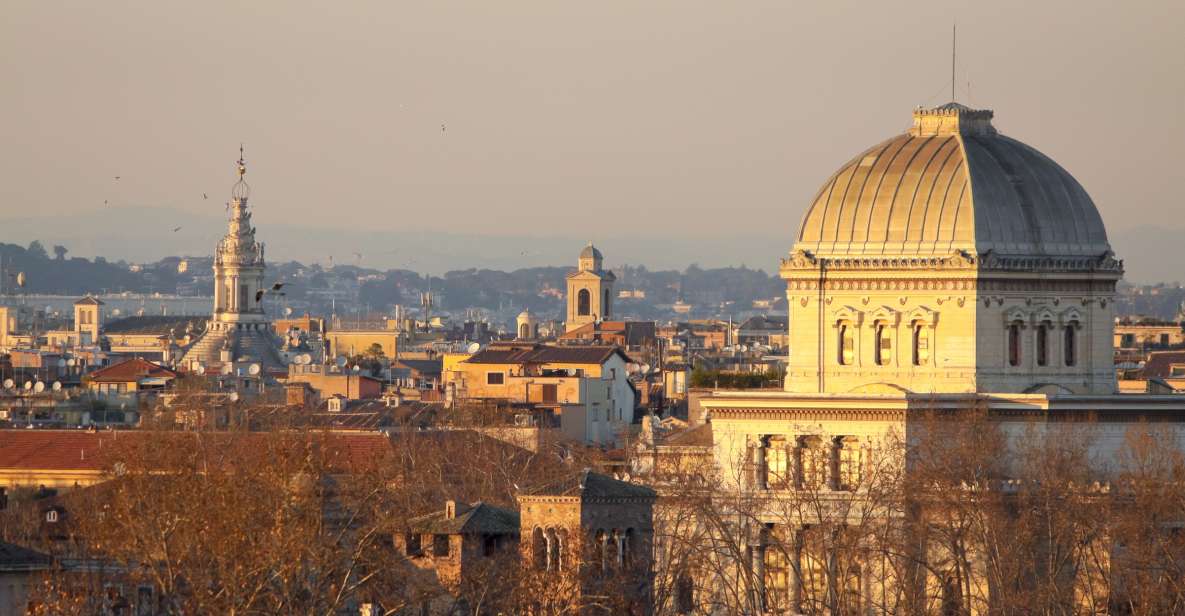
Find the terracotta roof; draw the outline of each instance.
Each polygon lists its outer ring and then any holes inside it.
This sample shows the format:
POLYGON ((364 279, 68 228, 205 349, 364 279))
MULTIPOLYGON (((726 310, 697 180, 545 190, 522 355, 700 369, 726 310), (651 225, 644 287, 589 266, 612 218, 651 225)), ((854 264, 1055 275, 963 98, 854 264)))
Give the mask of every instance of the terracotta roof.
POLYGON ((102 452, 103 444, 117 438, 116 433, 56 430, 14 430, 0 430, 0 469, 89 470, 97 471, 102 469, 102 452))
POLYGON ((1170 367, 1174 364, 1185 364, 1185 351, 1154 351, 1149 354, 1149 357, 1143 369, 1142 375, 1144 379, 1161 378, 1168 378, 1172 376, 1170 367))
POLYGON ((629 362, 629 358, 616 346, 550 346, 534 345, 525 347, 521 345, 492 345, 475 354, 464 362, 474 364, 538 364, 549 363, 602 364, 615 354, 620 355, 624 361, 629 362))
POLYGON ((88 295, 79 300, 74 303, 74 305, 105 305, 102 301, 92 296, 88 295))
POLYGON ((520 519, 519 512, 494 506, 481 502, 468 505, 461 503, 456 504, 455 518, 447 519, 444 510, 437 511, 409 520, 409 527, 418 532, 436 534, 519 534, 520 519))
MULTIPOLYGON (((158 433, 142 431, 95 432, 78 430, 0 430, 0 469, 100 471, 104 466, 106 451, 115 450, 115 440, 142 439, 150 437, 183 439, 196 437, 196 433, 158 433)), ((308 437, 322 446, 327 453, 330 466, 344 472, 371 464, 392 449, 388 435, 377 433, 335 433, 309 432, 308 437)), ((247 438, 264 439, 267 433, 252 433, 243 436, 247 438)), ((203 433, 207 439, 230 435, 224 433, 203 433)))
POLYGON ((140 358, 135 358, 91 372, 87 377, 91 382, 131 382, 146 378, 174 378, 178 374, 166 368, 140 358))
POLYGON ((578 473, 575 473, 561 479, 522 491, 520 494, 524 496, 577 496, 584 500, 593 500, 627 498, 656 498, 656 492, 649 487, 618 480, 586 469, 578 473))

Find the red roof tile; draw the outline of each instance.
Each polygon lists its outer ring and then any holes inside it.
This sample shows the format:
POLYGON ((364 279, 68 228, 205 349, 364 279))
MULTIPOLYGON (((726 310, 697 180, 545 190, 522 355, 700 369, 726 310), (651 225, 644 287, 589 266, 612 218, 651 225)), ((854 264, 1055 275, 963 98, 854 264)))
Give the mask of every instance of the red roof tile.
POLYGON ((103 368, 90 373, 87 377, 93 382, 134 382, 144 378, 160 377, 173 378, 178 374, 157 364, 139 358, 135 358, 103 368))
POLYGON ((102 449, 104 442, 109 442, 117 436, 112 432, 63 431, 59 430, 0 430, 0 469, 85 470, 100 470, 102 466, 102 449))

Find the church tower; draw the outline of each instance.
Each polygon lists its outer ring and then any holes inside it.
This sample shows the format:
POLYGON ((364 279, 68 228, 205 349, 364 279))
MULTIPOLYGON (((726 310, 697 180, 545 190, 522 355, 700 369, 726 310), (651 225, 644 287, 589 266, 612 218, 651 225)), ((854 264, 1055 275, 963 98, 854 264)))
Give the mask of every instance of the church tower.
POLYGON ((577 271, 567 275, 567 307, 565 323, 565 331, 569 332, 584 326, 612 318, 613 285, 615 281, 614 273, 602 269, 603 255, 590 242, 580 254, 577 271))
POLYGON ((240 157, 237 162, 238 180, 232 189, 232 200, 229 205, 230 216, 227 233, 218 245, 213 266, 215 279, 215 299, 213 317, 216 327, 233 326, 243 323, 266 323, 268 319, 264 313, 260 296, 264 288, 264 246, 255 240, 255 229, 251 223, 251 213, 248 208, 250 188, 245 180, 246 166, 240 149, 240 157))
POLYGON ((274 370, 283 368, 285 363, 279 353, 279 342, 274 333, 271 320, 264 310, 263 299, 267 292, 264 284, 265 264, 263 244, 257 241, 248 206, 250 188, 245 180, 246 166, 241 147, 237 165, 238 180, 232 188, 232 199, 228 206, 228 231, 217 246, 214 259, 214 303, 212 315, 205 331, 183 354, 181 363, 191 369, 239 363, 259 363, 261 367, 274 370))

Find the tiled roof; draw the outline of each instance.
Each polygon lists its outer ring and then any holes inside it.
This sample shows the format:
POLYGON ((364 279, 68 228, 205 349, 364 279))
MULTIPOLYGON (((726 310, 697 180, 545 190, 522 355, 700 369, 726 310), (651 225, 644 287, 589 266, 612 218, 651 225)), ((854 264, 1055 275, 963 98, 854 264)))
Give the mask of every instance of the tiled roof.
POLYGON ((79 300, 74 303, 74 305, 104 305, 104 303, 96 298, 88 295, 79 300))
MULTIPOLYGON (((106 452, 115 450, 115 440, 154 438, 167 439, 210 438, 228 437, 225 433, 158 433, 143 431, 94 432, 78 430, 0 430, 0 470, 52 470, 101 471, 104 466, 106 452)), ((392 449, 389 436, 378 433, 332 433, 310 432, 308 438, 320 445, 326 453, 329 466, 346 471, 371 464, 392 449)), ((243 434, 243 438, 262 439, 268 437, 266 433, 243 434)))
POLYGON ((1151 351, 1142 373, 1144 379, 1161 378, 1167 378, 1171 376, 1171 366, 1174 364, 1185 364, 1185 351, 1151 351))
POLYGON ((26 469, 99 471, 102 467, 102 447, 115 438, 118 433, 56 430, 14 430, 0 430, 0 469, 26 469))
POLYGON ((440 374, 442 370, 443 361, 439 359, 399 359, 394 362, 395 366, 400 366, 425 374, 440 374))
POLYGON ((131 382, 146 378, 174 378, 178 374, 157 364, 138 358, 134 358, 129 360, 91 372, 87 377, 93 382, 131 382))
POLYGON ((615 354, 620 355, 624 361, 630 361, 617 346, 590 346, 493 345, 475 354, 465 361, 472 364, 542 364, 547 363, 602 364, 615 354))
POLYGON ((649 487, 618 480, 586 469, 578 473, 575 473, 561 479, 522 491, 523 496, 579 496, 583 500, 591 500, 625 498, 656 498, 656 492, 649 487))
POLYGON ((13 544, 0 541, 0 572, 10 572, 40 570, 48 568, 51 562, 51 558, 45 554, 13 544))
POLYGON ((713 435, 711 423, 706 423, 701 425, 675 433, 662 440, 660 444, 670 446, 697 446, 701 447, 705 446, 709 447, 713 445, 713 435))
POLYGON ((200 331, 205 329, 205 317, 191 316, 176 316, 148 315, 146 316, 133 316, 111 321, 103 325, 103 333, 109 335, 152 335, 167 336, 170 332, 175 330, 178 336, 183 335, 187 327, 192 324, 194 331, 200 331))
POLYGON ((409 520, 409 527, 417 532, 437 534, 518 534, 520 525, 519 512, 494 506, 481 502, 477 502, 470 505, 456 503, 456 516, 451 519, 446 519, 444 510, 437 511, 409 520))

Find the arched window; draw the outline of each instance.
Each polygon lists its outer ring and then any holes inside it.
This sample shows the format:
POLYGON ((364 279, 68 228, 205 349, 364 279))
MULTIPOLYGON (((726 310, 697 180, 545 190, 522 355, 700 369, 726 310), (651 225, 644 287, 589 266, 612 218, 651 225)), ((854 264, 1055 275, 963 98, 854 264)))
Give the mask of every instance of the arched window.
POLYGON ((519 338, 523 339, 527 339, 531 337, 530 334, 530 325, 525 323, 520 326, 519 338))
POLYGON ((854 340, 852 328, 847 322, 840 324, 838 328, 838 339, 837 360, 840 365, 852 365, 854 357, 854 340))
POLYGON ((892 346, 892 340, 886 324, 879 322, 875 324, 875 338, 874 359, 876 364, 881 366, 888 365, 890 361, 892 346))
POLYGON ((921 366, 927 364, 930 352, 929 346, 929 336, 925 325, 920 322, 914 322, 912 329, 912 364, 916 366, 921 366))
POLYGON ((601 310, 602 316, 604 318, 610 317, 611 313, 611 294, 609 289, 604 289, 604 298, 601 310))
POLYGON ((577 312, 579 316, 587 316, 591 314, 591 295, 588 289, 581 289, 577 295, 577 304, 578 302, 577 312))
POLYGON ((1070 322, 1065 326, 1064 331, 1063 349, 1064 355, 1064 364, 1068 367, 1076 366, 1076 355, 1077 351, 1076 344, 1076 334, 1077 322, 1070 322))
POLYGON ((1050 327, 1048 323, 1042 323, 1037 327, 1036 334, 1036 362, 1038 366, 1044 366, 1048 365, 1048 353, 1049 337, 1048 335, 1050 327))
POLYGON ((532 558, 534 569, 543 570, 547 567, 547 543, 545 539, 543 529, 536 527, 532 533, 532 558))
POLYGON ((1021 363, 1021 331, 1022 325, 1020 321, 1014 321, 1009 325, 1008 334, 1008 362, 1010 366, 1019 366, 1021 363))

